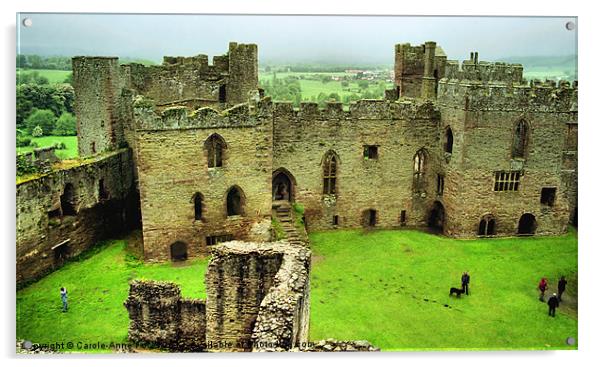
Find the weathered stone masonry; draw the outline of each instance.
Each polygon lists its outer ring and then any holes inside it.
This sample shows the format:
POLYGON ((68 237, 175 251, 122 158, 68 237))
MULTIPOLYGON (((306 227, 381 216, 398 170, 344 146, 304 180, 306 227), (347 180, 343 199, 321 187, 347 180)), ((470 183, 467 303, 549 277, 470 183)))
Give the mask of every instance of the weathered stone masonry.
POLYGON ((26 180, 17 184, 16 206, 17 216, 17 284, 37 278, 60 266, 69 258, 77 255, 100 240, 117 235, 122 231, 135 226, 137 221, 138 199, 134 194, 132 176, 131 153, 127 148, 119 151, 108 153, 63 169, 56 169, 39 177, 26 180))
POLYGON ((207 300, 182 300, 179 288, 171 283, 134 281, 130 286, 130 294, 125 304, 130 316, 129 340, 135 342, 176 351, 284 351, 307 342, 309 319, 309 287, 310 251, 304 246, 293 245, 287 242, 255 243, 233 241, 214 246, 212 250, 212 256, 206 275, 207 300))
POLYGON ((134 160, 141 198, 145 257, 151 261, 173 258, 173 244, 186 248, 186 257, 209 253, 208 246, 227 239, 260 240, 254 236, 269 222, 272 203, 283 189, 288 199, 304 205, 306 224, 310 230, 335 228, 429 226, 450 236, 463 237, 526 234, 556 234, 565 232, 568 224, 577 214, 577 83, 524 82, 521 65, 482 62, 476 52, 465 62, 451 61, 434 41, 419 45, 395 45, 395 89, 388 91, 384 100, 365 100, 352 104, 347 112, 336 102, 321 110, 314 103, 302 103, 298 110, 290 104, 258 98, 257 46, 231 43, 227 55, 215 57, 211 66, 204 55, 188 58, 165 58, 162 66, 125 65, 117 67, 113 59, 81 59, 74 66, 102 62, 101 76, 95 75, 92 84, 104 87, 93 93, 76 83, 76 95, 82 96, 81 106, 98 103, 78 116, 83 137, 87 124, 100 125, 97 115, 118 116, 101 146, 111 146, 122 140, 135 150, 134 160), (230 214, 230 196, 234 192, 237 210, 230 214), (329 190, 325 189, 327 163, 332 169, 328 174, 329 190), (209 148, 219 142, 218 154, 209 148))

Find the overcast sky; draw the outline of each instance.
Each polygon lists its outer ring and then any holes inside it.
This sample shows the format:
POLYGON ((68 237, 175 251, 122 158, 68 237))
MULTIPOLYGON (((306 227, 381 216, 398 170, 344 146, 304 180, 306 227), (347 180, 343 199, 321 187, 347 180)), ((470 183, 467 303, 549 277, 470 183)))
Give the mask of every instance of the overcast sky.
POLYGON ((22 14, 18 18, 18 52, 26 54, 57 55, 99 55, 141 58, 160 61, 163 55, 179 55, 186 56, 199 54, 218 55, 225 53, 229 41, 258 44, 260 62, 292 62, 323 61, 365 63, 393 63, 393 48, 396 43, 420 44, 428 40, 436 41, 445 51, 450 59, 466 59, 471 51, 478 51, 481 60, 491 60, 519 56, 556 56, 577 54, 577 30, 569 31, 564 27, 568 21, 576 22, 575 18, 563 17, 409 17, 387 16, 293 16, 207 15, 129 15, 107 14, 22 14), (30 17, 34 25, 25 28, 21 22, 24 17, 30 17))

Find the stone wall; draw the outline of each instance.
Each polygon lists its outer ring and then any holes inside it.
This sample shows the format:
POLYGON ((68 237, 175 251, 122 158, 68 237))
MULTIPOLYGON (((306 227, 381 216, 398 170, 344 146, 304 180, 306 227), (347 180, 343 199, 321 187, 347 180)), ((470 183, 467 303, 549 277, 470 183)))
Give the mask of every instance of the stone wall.
POLYGON ((123 66, 129 88, 155 101, 157 107, 162 108, 177 105, 186 105, 191 108, 195 109, 208 106, 219 108, 230 106, 248 101, 251 92, 256 92, 258 88, 257 45, 251 44, 239 44, 230 42, 228 54, 214 57, 212 65, 208 65, 208 55, 199 55, 192 57, 165 57, 162 66, 146 66, 138 64, 132 64, 123 66))
POLYGON ((179 287, 173 283, 148 281, 133 281, 130 285, 129 295, 124 304, 129 314, 130 322, 128 333, 129 340, 135 344, 149 347, 166 349, 172 351, 181 351, 192 352, 205 350, 204 346, 205 340, 205 301, 182 299, 179 287))
POLYGON ((307 346, 309 323, 309 276, 311 252, 306 248, 285 242, 265 243, 254 243, 231 241, 212 247, 212 256, 206 274, 206 286, 207 300, 182 300, 178 286, 172 283, 147 281, 135 281, 131 283, 129 295, 124 304, 128 311, 130 319, 128 338, 134 343, 176 351, 252 351, 289 350, 294 347, 307 346))
POLYGON ((249 105, 240 105, 222 112, 207 108, 203 108, 189 115, 187 108, 170 108, 157 115, 152 108, 135 108, 137 134, 137 165, 140 188, 145 256, 146 260, 170 260, 170 245, 179 240, 187 244, 189 257, 208 253, 206 238, 212 236, 230 236, 236 239, 254 239, 250 232, 254 225, 271 220, 272 121, 263 116, 263 108, 249 105), (205 141, 216 133, 225 141, 222 166, 209 168, 205 141), (227 194, 234 187, 241 192, 243 206, 241 215, 228 216, 226 208, 227 194), (195 193, 202 195, 203 206, 201 219, 195 219, 194 198, 195 193))
POLYGON ((138 200, 133 186, 131 156, 130 150, 122 150, 77 162, 64 161, 60 164, 65 168, 55 168, 51 172, 17 183, 16 221, 17 225, 17 284, 36 278, 51 270, 61 266, 65 260, 80 253, 101 240, 117 234, 122 230, 137 224, 138 200), (61 195, 64 199, 61 206, 61 195), (69 191, 65 197, 65 190, 69 191))
POLYGON ((291 104, 274 103, 274 170, 285 168, 294 179, 293 198, 304 205, 306 222, 310 231, 337 228, 357 228, 362 226, 366 210, 373 209, 377 211, 376 228, 395 228, 401 226, 400 217, 402 211, 406 211, 406 224, 413 226, 425 225, 427 211, 435 197, 435 178, 433 174, 437 162, 433 157, 427 156, 427 174, 424 187, 418 192, 413 189, 414 156, 420 148, 432 153, 439 149, 439 115, 431 102, 391 102, 380 100, 364 100, 351 105, 349 111, 343 111, 340 104, 329 104, 325 110, 319 110, 316 104, 302 103, 299 111, 293 109, 291 104), (323 181, 322 177, 325 155, 332 151, 337 159, 336 195, 323 195, 323 181), (367 144, 377 146, 377 159, 364 158, 364 148, 367 144), (333 224, 333 216, 338 216, 338 225, 333 224))
MULTIPOLYGON (((441 160, 441 173, 445 178, 445 191, 440 199, 446 211, 445 234, 458 237, 469 237, 477 234, 480 220, 487 215, 494 216, 496 223, 495 235, 516 235, 521 215, 528 213, 534 215, 537 223, 535 234, 558 234, 565 233, 576 204, 576 144, 577 90, 564 82, 544 85, 521 85, 485 84, 480 80, 459 80, 446 78, 440 81, 437 105, 442 113, 440 130, 441 140, 447 127, 452 128, 454 141, 452 154, 441 160), (520 171, 521 175, 518 191, 494 192, 495 171, 520 171), (512 148, 516 126, 521 119, 528 125, 527 148, 523 158, 512 158, 512 148), (551 206, 541 203, 541 192, 544 187, 557 189, 555 203, 551 206)), ((511 83, 519 80, 519 67, 512 65, 481 64, 479 75, 466 74, 473 78, 480 78, 490 82, 494 79, 511 83)), ((439 148, 440 157, 444 157, 442 144, 439 148)))

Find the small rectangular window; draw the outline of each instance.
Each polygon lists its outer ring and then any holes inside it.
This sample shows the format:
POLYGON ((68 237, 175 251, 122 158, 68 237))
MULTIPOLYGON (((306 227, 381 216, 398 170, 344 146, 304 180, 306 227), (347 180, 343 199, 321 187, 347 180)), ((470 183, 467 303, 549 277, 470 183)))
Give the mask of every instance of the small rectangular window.
POLYGON ((400 223, 401 225, 405 225, 406 223, 406 210, 402 210, 400 214, 400 223))
POLYGON ((549 206, 553 206, 555 201, 556 192, 556 188, 555 187, 552 187, 548 188, 542 188, 541 194, 541 198, 540 200, 541 204, 549 206))
POLYGON ((227 234, 225 235, 210 236, 206 237, 206 242, 207 246, 210 246, 218 244, 218 243, 231 241, 233 239, 233 235, 227 234))
POLYGON ((332 219, 332 225, 336 225, 335 226, 339 224, 339 217, 338 215, 334 215, 332 219))
POLYGON ((377 159, 378 157, 378 146, 374 145, 365 145, 364 148, 364 159, 377 159))
POLYGON ((495 171, 495 177, 494 190, 499 192, 504 191, 518 191, 520 181, 521 171, 495 171))

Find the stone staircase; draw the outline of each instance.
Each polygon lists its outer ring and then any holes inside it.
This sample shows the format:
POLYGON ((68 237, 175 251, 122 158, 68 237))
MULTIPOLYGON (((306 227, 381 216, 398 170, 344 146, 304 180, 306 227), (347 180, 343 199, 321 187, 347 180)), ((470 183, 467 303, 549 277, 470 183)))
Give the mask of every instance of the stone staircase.
POLYGON ((292 244, 305 246, 306 242, 300 234, 294 223, 292 212, 292 208, 289 202, 274 202, 273 207, 273 213, 275 217, 280 223, 286 237, 286 240, 292 244))

